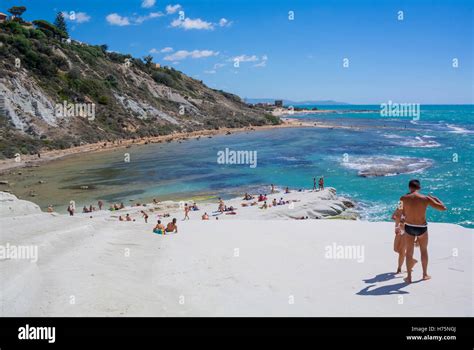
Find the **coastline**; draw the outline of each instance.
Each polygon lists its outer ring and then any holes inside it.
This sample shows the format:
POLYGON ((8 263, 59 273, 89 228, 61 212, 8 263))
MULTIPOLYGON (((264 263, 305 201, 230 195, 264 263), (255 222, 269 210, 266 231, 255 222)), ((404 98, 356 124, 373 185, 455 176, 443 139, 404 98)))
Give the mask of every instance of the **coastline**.
MULTIPOLYGON (((330 110, 291 112, 286 110, 278 115, 283 123, 276 125, 253 126, 237 128, 221 128, 217 130, 201 130, 190 132, 186 132, 135 139, 130 139, 115 141, 103 141, 90 144, 86 144, 62 150, 49 150, 41 153, 41 159, 36 155, 21 155, 21 161, 17 161, 13 158, 0 160, 0 175, 10 170, 28 167, 35 167, 41 164, 73 155, 109 151, 152 143, 175 142, 179 142, 191 139, 198 139, 202 137, 211 137, 219 135, 228 135, 236 133, 259 131, 286 128, 310 128, 329 129, 362 130, 370 127, 336 125, 314 120, 315 121, 293 118, 300 114, 309 114, 335 112, 330 110)), ((394 130, 413 131, 417 129, 405 128, 381 127, 374 126, 375 128, 387 130, 394 130)))
POLYGON ((190 132, 177 133, 137 139, 131 139, 109 142, 105 141, 73 147, 63 150, 49 150, 42 153, 40 158, 36 155, 21 155, 21 161, 16 161, 15 158, 0 160, 0 174, 9 170, 26 167, 33 167, 50 161, 64 158, 71 155, 107 151, 130 147, 134 145, 142 145, 152 143, 173 142, 212 136, 255 131, 284 128, 315 127, 314 123, 303 122, 289 118, 284 118, 281 124, 275 125, 254 126, 238 128, 221 128, 217 130, 202 130, 190 132))

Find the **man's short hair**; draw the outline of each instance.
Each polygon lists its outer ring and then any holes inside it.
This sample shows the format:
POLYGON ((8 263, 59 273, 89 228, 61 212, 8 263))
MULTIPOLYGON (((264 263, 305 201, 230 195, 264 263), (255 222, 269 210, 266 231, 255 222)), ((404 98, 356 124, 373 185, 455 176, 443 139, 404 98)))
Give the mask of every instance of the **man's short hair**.
POLYGON ((420 189, 421 187, 420 181, 416 179, 411 179, 413 180, 410 180, 408 186, 410 187, 408 188, 420 189))

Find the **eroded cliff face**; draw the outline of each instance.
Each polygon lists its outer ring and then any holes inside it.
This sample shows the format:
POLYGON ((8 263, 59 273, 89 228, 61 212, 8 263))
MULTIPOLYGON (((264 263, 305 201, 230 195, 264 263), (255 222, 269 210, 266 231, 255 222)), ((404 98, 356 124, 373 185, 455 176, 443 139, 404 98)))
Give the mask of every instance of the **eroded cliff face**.
POLYGON ((43 148, 65 148, 81 144, 107 140, 163 135, 179 131, 190 131, 223 127, 237 127, 278 123, 278 119, 266 115, 263 110, 250 108, 236 95, 208 88, 201 82, 171 68, 161 68, 130 56, 106 51, 103 47, 87 45, 73 41, 68 43, 43 35, 37 29, 25 28, 15 30, 0 24, 0 157, 11 157, 15 152, 30 153, 43 148))

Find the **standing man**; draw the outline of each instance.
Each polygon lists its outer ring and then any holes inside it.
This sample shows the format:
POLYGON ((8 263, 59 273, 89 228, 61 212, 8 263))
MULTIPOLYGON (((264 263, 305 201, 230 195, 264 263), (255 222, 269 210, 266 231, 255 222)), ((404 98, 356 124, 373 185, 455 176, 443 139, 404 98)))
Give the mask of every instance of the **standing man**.
POLYGON ((316 191, 316 177, 313 177, 313 191, 316 191))
POLYGON ((402 214, 405 218, 405 228, 406 260, 407 276, 404 280, 408 283, 412 283, 412 268, 414 264, 413 256, 415 239, 417 239, 419 243, 421 256, 421 260, 423 272, 423 280, 428 280, 432 277, 427 274, 428 256, 427 248, 428 244, 428 231, 426 217, 426 210, 429 205, 438 210, 442 211, 446 210, 446 206, 438 198, 431 195, 424 195, 419 192, 421 188, 420 181, 415 179, 410 181, 408 186, 410 192, 400 198, 400 203, 402 214))
POLYGON ((319 189, 320 191, 324 189, 324 179, 322 175, 319 180, 319 189))

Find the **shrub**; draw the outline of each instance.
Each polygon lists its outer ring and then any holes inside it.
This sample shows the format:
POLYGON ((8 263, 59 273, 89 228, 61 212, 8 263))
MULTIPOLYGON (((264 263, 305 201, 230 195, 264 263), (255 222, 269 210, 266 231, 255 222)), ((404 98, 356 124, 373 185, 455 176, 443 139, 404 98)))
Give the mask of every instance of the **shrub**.
POLYGON ((165 85, 169 87, 173 87, 176 85, 172 77, 166 73, 162 72, 154 72, 152 75, 152 77, 156 83, 165 85))
POLYGON ((72 80, 76 80, 81 78, 81 73, 79 69, 76 67, 72 67, 67 74, 67 77, 72 80))
POLYGON ((105 79, 104 81, 107 87, 112 87, 116 88, 118 84, 116 77, 113 75, 109 74, 105 79))
POLYGON ((47 38, 45 34, 41 31, 37 29, 31 29, 29 30, 30 36, 31 38, 39 40, 43 40, 47 38))
POLYGON ((53 65, 54 63, 56 67, 64 71, 68 69, 69 67, 67 60, 60 56, 54 55, 52 58, 53 65))
POLYGON ((102 105, 107 105, 108 103, 108 97, 103 95, 98 98, 98 103, 102 105))
POLYGON ((281 122, 280 118, 276 116, 269 114, 265 114, 264 116, 266 120, 272 124, 273 125, 279 125, 281 122))

